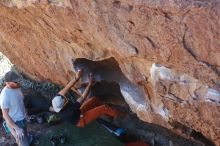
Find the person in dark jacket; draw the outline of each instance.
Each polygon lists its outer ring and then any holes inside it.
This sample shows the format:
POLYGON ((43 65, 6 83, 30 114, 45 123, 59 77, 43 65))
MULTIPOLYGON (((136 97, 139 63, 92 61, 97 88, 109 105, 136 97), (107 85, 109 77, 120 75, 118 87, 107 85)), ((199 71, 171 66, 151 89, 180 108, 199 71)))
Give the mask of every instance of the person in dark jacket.
POLYGON ((99 117, 103 115, 107 115, 112 117, 116 117, 120 114, 119 113, 118 111, 104 104, 100 101, 98 97, 89 97, 88 95, 91 87, 94 81, 94 80, 93 76, 89 76, 89 82, 80 98, 78 98, 76 102, 72 102, 67 99, 65 95, 66 95, 69 90, 75 86, 80 79, 83 74, 83 70, 79 70, 77 73, 76 78, 70 81, 58 94, 58 95, 53 98, 52 103, 52 107, 50 107, 50 111, 52 111, 57 112, 60 118, 65 121, 73 124, 77 126, 78 127, 83 127, 99 117))

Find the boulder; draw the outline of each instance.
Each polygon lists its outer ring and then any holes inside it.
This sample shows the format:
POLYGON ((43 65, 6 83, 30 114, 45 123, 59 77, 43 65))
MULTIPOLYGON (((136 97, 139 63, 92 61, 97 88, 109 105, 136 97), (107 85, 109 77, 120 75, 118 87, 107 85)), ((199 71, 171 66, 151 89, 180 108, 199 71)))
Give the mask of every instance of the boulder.
POLYGON ((75 75, 75 71, 79 66, 84 68, 88 71, 93 71, 100 80, 112 81, 117 82, 120 86, 121 93, 133 112, 135 112, 141 120, 163 126, 184 137, 191 138, 192 131, 199 133, 217 145, 220 146, 220 73, 220 2, 217 0, 205 0, 201 1, 191 0, 173 0, 169 1, 159 0, 72 0, 61 1, 59 0, 20 0, 12 1, 2 0, 0 4, 0 51, 10 59, 12 63, 35 80, 51 81, 57 84, 64 85, 75 75))

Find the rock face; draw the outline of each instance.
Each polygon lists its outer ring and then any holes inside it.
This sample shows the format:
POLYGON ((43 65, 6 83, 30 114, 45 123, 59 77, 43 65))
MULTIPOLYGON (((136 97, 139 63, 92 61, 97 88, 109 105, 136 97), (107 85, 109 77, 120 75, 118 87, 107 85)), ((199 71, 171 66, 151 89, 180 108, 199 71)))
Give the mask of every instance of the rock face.
POLYGON ((74 68, 83 67, 89 71, 94 71, 96 76, 101 80, 106 80, 118 82, 120 86, 122 94, 132 111, 136 113, 141 120, 157 124, 172 130, 176 133, 191 139, 193 134, 202 135, 202 139, 207 138, 208 144, 212 141, 215 145, 220 146, 220 58, 220 2, 217 0, 205 0, 201 1, 191 0, 186 1, 182 0, 169 1, 159 0, 83 0, 70 0, 62 1, 58 0, 48 1, 18 1, 6 1, 4 0, 0 2, 0 51, 6 55, 9 59, 23 71, 35 79, 51 81, 55 83, 64 85, 74 74, 74 68))

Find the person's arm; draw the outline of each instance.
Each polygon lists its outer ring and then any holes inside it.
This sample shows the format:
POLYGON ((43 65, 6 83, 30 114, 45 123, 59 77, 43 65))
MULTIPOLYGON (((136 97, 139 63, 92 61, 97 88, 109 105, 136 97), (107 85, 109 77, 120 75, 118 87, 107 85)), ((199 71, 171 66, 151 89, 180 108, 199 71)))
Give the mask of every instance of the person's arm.
POLYGON ((72 88, 72 89, 77 95, 78 96, 82 96, 82 95, 76 88, 72 88))
POLYGON ((65 96, 68 91, 73 87, 74 87, 79 80, 83 74, 83 69, 81 69, 77 74, 75 79, 72 80, 60 91, 57 93, 63 96, 65 96))
POLYGON ((90 78, 89 81, 89 82, 81 97, 77 99, 77 102, 81 103, 79 104, 83 104, 83 103, 88 97, 89 92, 92 85, 94 81, 92 74, 89 78, 90 78))
POLYGON ((23 130, 16 125, 9 115, 9 109, 2 109, 3 117, 10 128, 15 131, 16 137, 20 139, 21 138, 24 136, 23 131, 23 130))
POLYGON ((60 91, 57 93, 63 96, 67 95, 66 94, 69 90, 70 89, 76 85, 76 84, 79 80, 79 78, 75 78, 77 79, 72 80, 60 91))
POLYGON ((10 128, 15 129, 19 127, 14 123, 14 122, 9 115, 9 109, 2 109, 3 117, 10 128))

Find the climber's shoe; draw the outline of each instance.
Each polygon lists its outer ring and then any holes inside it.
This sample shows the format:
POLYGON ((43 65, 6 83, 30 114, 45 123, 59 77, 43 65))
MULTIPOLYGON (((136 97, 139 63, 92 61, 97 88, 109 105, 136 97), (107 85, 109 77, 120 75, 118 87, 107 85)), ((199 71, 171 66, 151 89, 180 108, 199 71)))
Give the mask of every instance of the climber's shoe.
POLYGON ((65 144, 67 139, 65 135, 61 134, 61 136, 59 138, 59 143, 61 144, 65 144))
POLYGON ((50 139, 52 146, 57 146, 58 142, 58 137, 53 135, 50 139))

